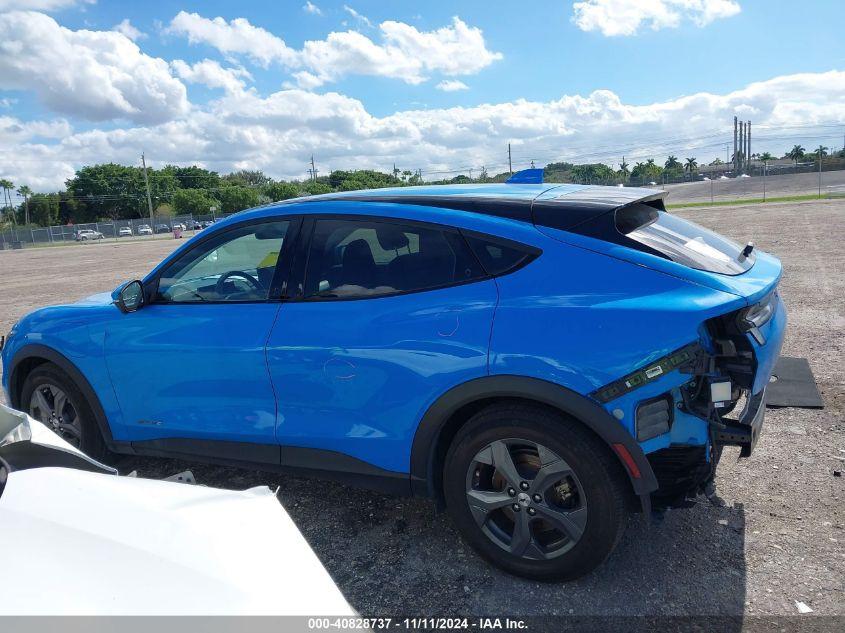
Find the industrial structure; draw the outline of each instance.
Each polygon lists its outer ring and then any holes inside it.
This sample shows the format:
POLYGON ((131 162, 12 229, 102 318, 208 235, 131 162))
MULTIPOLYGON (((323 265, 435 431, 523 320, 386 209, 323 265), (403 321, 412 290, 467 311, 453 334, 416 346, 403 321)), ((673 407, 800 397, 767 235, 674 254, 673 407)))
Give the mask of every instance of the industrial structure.
POLYGON ((747 170, 750 165, 751 155, 751 120, 745 122, 739 121, 737 116, 734 116, 734 137, 733 170, 736 175, 747 170))

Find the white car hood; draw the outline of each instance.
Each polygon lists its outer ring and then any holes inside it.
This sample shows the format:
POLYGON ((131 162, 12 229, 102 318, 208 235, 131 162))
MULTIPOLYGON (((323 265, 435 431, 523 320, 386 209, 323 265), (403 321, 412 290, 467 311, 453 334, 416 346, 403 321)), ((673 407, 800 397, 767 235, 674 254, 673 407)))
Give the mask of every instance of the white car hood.
MULTIPOLYGON (((119 476, 61 467, 44 467, 11 471, 0 497, 0 562, 6 581, 0 594, 0 615, 351 615, 355 613, 270 488, 259 487, 239 492, 171 482, 119 476)), ((27 417, 33 429, 43 426, 27 417)))

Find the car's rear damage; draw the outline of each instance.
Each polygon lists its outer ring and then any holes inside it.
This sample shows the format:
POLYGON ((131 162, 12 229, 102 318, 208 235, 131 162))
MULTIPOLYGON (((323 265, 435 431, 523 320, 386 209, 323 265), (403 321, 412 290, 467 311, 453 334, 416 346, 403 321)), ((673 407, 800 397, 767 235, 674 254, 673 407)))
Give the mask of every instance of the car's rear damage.
MULTIPOLYGON (((765 413, 766 387, 780 352, 786 325, 786 311, 776 288, 782 273, 780 262, 748 243, 745 247, 665 212, 664 194, 651 192, 639 198, 630 191, 628 200, 596 198, 585 210, 580 221, 564 227, 559 204, 570 204, 566 190, 559 196, 554 188, 540 196, 532 213, 540 231, 571 245, 595 251, 684 280, 700 288, 701 292, 686 299, 692 303, 702 296, 698 331, 690 333, 689 343, 658 356, 643 348, 650 360, 588 394, 628 427, 643 449, 659 486, 651 495, 652 507, 680 507, 711 483, 724 446, 738 446, 741 458, 750 456, 760 435, 765 413), (606 204, 603 213, 596 210, 606 204)), ((676 324, 679 330, 689 327, 680 317, 676 324)))

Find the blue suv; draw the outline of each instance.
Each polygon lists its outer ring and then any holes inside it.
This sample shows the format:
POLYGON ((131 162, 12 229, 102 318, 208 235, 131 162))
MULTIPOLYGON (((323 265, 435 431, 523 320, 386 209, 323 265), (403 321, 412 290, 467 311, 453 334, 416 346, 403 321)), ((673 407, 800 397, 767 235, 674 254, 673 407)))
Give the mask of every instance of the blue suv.
POLYGON ((178 457, 309 473, 395 493, 431 497, 447 507, 463 535, 479 553, 511 573, 542 580, 571 579, 600 565, 619 541, 628 511, 677 504, 711 482, 723 445, 737 445, 746 457, 755 445, 763 421, 765 391, 784 336, 786 313, 778 292, 780 261, 749 244, 744 247, 664 211, 663 191, 533 183, 401 188, 314 196, 248 210, 216 224, 176 250, 143 279, 73 304, 39 309, 16 323, 2 350, 3 384, 10 402, 46 423, 92 456, 114 453, 178 457))

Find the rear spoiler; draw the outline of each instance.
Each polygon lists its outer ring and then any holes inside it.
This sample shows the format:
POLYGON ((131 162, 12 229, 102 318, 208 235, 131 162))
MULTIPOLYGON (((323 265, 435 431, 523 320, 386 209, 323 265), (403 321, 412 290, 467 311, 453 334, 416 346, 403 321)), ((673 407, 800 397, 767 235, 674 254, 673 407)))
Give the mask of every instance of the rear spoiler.
POLYGON ((571 231, 586 224, 599 223, 613 223, 614 212, 622 208, 635 204, 643 204, 665 212, 665 199, 667 192, 659 190, 637 188, 597 186, 584 188, 574 192, 559 185, 545 191, 534 199, 531 209, 532 221, 536 225, 567 231, 571 231), (558 193, 559 188, 563 193, 558 193))

